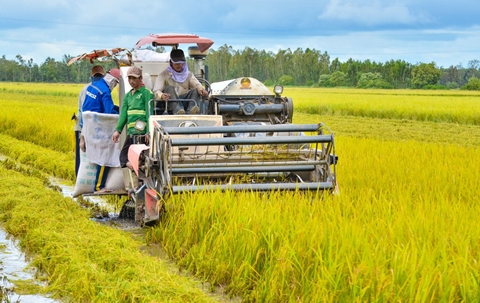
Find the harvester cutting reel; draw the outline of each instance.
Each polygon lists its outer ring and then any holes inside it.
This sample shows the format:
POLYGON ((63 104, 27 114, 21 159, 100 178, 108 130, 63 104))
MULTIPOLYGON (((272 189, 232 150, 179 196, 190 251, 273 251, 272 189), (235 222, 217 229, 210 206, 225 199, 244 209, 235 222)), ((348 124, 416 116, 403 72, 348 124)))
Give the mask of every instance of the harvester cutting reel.
POLYGON ((295 125, 291 124, 267 125, 241 125, 196 127, 194 122, 186 127, 164 127, 160 121, 153 121, 154 128, 149 150, 142 151, 140 158, 140 171, 139 178, 144 180, 147 188, 157 194, 158 201, 165 201, 170 194, 208 190, 260 191, 281 190, 305 190, 312 191, 323 190, 333 192, 336 188, 336 164, 338 159, 335 154, 334 135, 322 124, 295 125))

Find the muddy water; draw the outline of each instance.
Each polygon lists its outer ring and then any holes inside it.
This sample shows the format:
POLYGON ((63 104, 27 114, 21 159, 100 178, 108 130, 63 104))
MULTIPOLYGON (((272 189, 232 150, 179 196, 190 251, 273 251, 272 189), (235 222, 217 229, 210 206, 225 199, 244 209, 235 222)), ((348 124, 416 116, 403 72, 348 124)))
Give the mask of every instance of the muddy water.
MULTIPOLYGON (((123 204, 113 205, 107 202, 104 196, 84 196, 84 198, 95 204, 95 205, 108 212, 108 217, 99 217, 90 219, 100 223, 115 226, 120 229, 129 231, 136 230, 141 230, 141 225, 129 220, 119 219, 118 217, 123 204)), ((61 179, 50 177, 49 181, 53 185, 60 188, 63 196, 71 198, 75 200, 77 198, 73 198, 74 186, 67 185, 63 183, 61 179)))
MULTIPOLYGON (((74 199, 76 198, 73 198, 73 193, 75 188, 74 186, 66 185, 63 183, 61 179, 50 177, 49 181, 52 185, 57 186, 60 188, 64 197, 69 197, 74 199)), ((91 202, 96 204, 108 210, 110 214, 110 215, 114 216, 115 215, 115 211, 117 211, 114 207, 108 204, 104 199, 99 196, 88 196, 88 198, 91 202)))
POLYGON ((10 302, 35 303, 44 303, 61 302, 41 295, 20 295, 14 292, 14 283, 11 281, 20 280, 33 281, 35 276, 35 270, 28 267, 28 263, 24 255, 17 247, 17 242, 2 229, 0 227, 0 286, 8 295, 10 302))
MULTIPOLYGON (((35 281, 35 269, 29 267, 29 263, 24 254, 18 247, 18 242, 0 227, 0 289, 4 297, 3 298, 2 302, 40 303, 51 303, 62 302, 42 295, 21 295, 16 293, 15 290, 14 281, 35 281)), ((0 154, 0 161, 2 161, 6 158, 0 154)))

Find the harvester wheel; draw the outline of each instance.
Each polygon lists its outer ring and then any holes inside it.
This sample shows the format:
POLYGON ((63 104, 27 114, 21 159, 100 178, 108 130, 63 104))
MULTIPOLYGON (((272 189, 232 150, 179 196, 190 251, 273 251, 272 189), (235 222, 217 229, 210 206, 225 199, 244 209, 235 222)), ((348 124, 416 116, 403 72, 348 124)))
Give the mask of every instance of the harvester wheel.
POLYGON ((293 102, 292 98, 287 98, 286 106, 287 110, 287 121, 288 123, 292 123, 293 119, 293 110, 294 112, 293 102))
POLYGON ((320 167, 317 167, 315 171, 313 173, 315 174, 314 179, 315 180, 318 182, 326 182, 327 180, 327 173, 324 168, 320 167))
POLYGON ((150 157, 146 157, 145 160, 145 173, 147 185, 151 188, 157 189, 158 188, 159 178, 158 173, 159 175, 159 170, 158 166, 154 165, 152 160, 150 157))
POLYGON ((135 203, 134 201, 129 199, 123 205, 119 213, 118 218, 118 219, 133 220, 135 217, 135 203))

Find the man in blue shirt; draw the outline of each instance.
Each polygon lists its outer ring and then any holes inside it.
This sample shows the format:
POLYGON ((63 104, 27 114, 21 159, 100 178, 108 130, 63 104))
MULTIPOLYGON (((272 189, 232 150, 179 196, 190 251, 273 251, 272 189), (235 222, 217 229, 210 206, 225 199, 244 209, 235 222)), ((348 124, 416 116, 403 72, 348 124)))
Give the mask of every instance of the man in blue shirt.
MULTIPOLYGON (((118 84, 119 78, 119 73, 117 78, 111 74, 111 71, 98 80, 91 83, 87 88, 85 92, 85 100, 82 107, 82 112, 89 111, 100 113, 113 114, 118 114, 118 108, 115 107, 111 94, 111 90, 118 84)), ((81 126, 84 124, 81 120, 81 126)))
MULTIPOLYGON (((106 74, 102 66, 95 66, 92 70, 92 77, 94 72, 102 74, 103 72, 103 77, 91 83, 85 90, 85 99, 82 108, 82 113, 88 111, 106 114, 119 114, 118 107, 114 103, 111 94, 111 92, 118 83, 120 78, 120 71, 117 69, 112 69, 106 74)), ((97 192, 108 192, 109 190, 105 188, 106 179, 108 175, 109 167, 99 165, 97 170, 94 190, 97 192)), ((85 138, 81 134, 80 139, 80 148, 84 153, 86 150, 85 138)), ((83 128, 83 118, 80 121, 80 127, 83 128)))
MULTIPOLYGON (((100 65, 94 65, 91 70, 91 82, 85 85, 82 89, 79 95, 78 100, 78 111, 77 116, 73 115, 72 119, 75 119, 75 123, 74 127, 76 147, 75 151, 76 155, 75 164, 75 173, 77 176, 79 170, 80 162, 80 143, 81 131, 82 129, 80 125, 82 117, 82 109, 86 96, 86 91, 90 84, 99 80, 105 76, 105 72, 104 68, 100 65)), ((84 147, 84 140, 82 143, 84 147)), ((81 149, 84 150, 84 148, 81 149)))

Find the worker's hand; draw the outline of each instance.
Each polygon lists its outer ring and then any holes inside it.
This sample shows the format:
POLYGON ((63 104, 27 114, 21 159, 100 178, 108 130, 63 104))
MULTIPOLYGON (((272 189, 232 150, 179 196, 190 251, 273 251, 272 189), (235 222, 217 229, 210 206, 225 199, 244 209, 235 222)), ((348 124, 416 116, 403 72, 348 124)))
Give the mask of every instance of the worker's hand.
POLYGON ((198 93, 202 96, 204 97, 208 96, 208 92, 204 89, 203 88, 199 90, 198 89, 198 93))
POLYGON ((157 91, 155 94, 155 98, 158 100, 162 100, 167 101, 169 100, 170 94, 168 94, 157 91))
POLYGON ((150 138, 149 134, 146 134, 145 137, 145 145, 149 145, 150 138))
POLYGON ((79 149, 80 148, 82 152, 86 152, 86 147, 85 140, 83 135, 80 135, 79 145, 79 149))
POLYGON ((119 142, 119 138, 120 134, 118 131, 115 131, 112 136, 112 140, 114 143, 118 143, 119 142))

